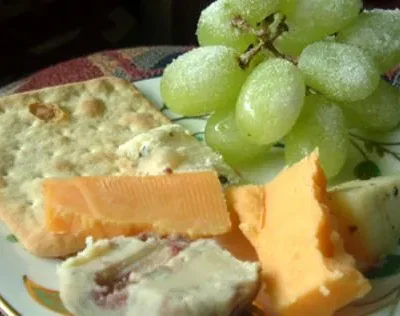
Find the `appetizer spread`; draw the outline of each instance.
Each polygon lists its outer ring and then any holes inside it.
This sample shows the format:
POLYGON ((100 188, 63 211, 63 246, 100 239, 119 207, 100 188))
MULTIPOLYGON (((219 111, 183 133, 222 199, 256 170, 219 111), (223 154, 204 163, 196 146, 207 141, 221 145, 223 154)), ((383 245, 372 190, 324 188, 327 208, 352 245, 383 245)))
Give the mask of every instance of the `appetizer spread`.
POLYGON ((266 315, 291 316, 330 316, 369 293, 372 287, 363 272, 382 262, 398 243, 400 236, 400 176, 353 181, 328 188, 328 180, 340 172, 348 158, 349 128, 386 132, 398 127, 400 122, 400 93, 379 76, 400 61, 399 30, 400 10, 362 10, 361 0, 267 0, 216 0, 201 13, 197 33, 200 45, 171 62, 166 68, 161 80, 160 93, 169 110, 185 115, 209 115, 205 132, 206 144, 200 142, 183 127, 170 121, 125 80, 109 77, 22 93, 0 98, 0 217, 26 250, 39 257, 51 258, 70 257, 58 265, 60 296, 66 308, 76 316, 107 315, 141 315, 221 316, 244 315, 251 305, 268 306, 261 311, 266 315), (276 146, 283 150, 287 167, 266 184, 244 184, 233 167, 259 156, 265 159, 276 146))
POLYGON ((151 237, 144 240, 136 238, 120 238, 101 240, 89 245, 75 257, 67 260, 58 267, 61 297, 67 308, 76 315, 197 315, 240 315, 257 294, 260 283, 258 262, 242 262, 236 259, 212 240, 199 240, 192 242, 176 239, 159 239, 151 237))

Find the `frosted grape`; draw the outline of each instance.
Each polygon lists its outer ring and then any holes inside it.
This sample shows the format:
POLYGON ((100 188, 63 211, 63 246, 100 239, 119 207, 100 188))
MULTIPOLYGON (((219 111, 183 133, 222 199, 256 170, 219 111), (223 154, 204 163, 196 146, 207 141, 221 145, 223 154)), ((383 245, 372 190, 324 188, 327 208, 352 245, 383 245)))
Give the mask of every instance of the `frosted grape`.
POLYGON ((338 31, 351 22, 356 19, 362 6, 362 0, 283 0, 280 7, 281 11, 287 18, 288 23, 294 25, 299 28, 315 33, 319 33, 323 36, 330 35, 338 31))
POLYGON ((232 47, 242 52, 246 50, 250 44, 256 41, 255 37, 247 32, 243 32, 232 26, 231 22, 235 16, 222 1, 217 1, 212 3, 205 9, 202 12, 199 19, 196 32, 198 41, 201 46, 218 45, 223 45, 232 47))
POLYGON ((351 25, 340 31, 337 37, 337 41, 360 47, 373 56, 382 73, 388 71, 394 66, 400 63, 400 10, 382 10, 377 9, 370 11, 364 11, 351 25))
POLYGON ((258 155, 266 150, 266 146, 259 145, 248 142, 248 140, 240 134, 237 128, 233 111, 220 111, 214 113, 208 120, 205 131, 205 138, 208 145, 222 154, 225 160, 229 163, 236 164, 245 161, 258 155))
POLYGON ((302 108, 305 91, 305 86, 302 76, 297 67, 288 61, 281 59, 270 59, 257 66, 249 76, 242 88, 236 106, 236 122, 240 132, 251 142, 261 144, 271 144, 277 142, 291 129, 298 117, 302 108))
POLYGON ((375 90, 379 82, 380 75, 373 60, 364 52, 358 48, 349 45, 326 41, 314 43, 305 48, 300 56, 298 66, 304 76, 307 85, 319 92, 334 100, 341 101, 357 101, 365 98, 375 90))
POLYGON ((286 32, 277 38, 274 42, 275 47, 282 53, 286 55, 295 57, 300 55, 303 49, 309 44, 315 41, 319 40, 323 38, 319 32, 314 32, 312 29, 311 31, 307 30, 303 30, 294 26, 293 27, 289 25, 289 30, 291 31, 286 32))
POLYGON ((362 129, 381 132, 387 132, 392 130, 398 126, 400 121, 400 90, 392 86, 387 82, 381 79, 377 89, 369 96, 365 99, 359 101, 347 103, 343 103, 342 107, 346 116, 350 122, 352 126, 362 129))
POLYGON ((279 0, 221 0, 225 3, 231 7, 233 12, 238 15, 242 16, 244 18, 249 22, 255 24, 261 21, 268 16, 276 12, 278 8, 279 0))
POLYGON ((319 95, 309 95, 305 97, 303 110, 295 125, 288 135, 284 138, 285 148, 285 159, 288 164, 292 164, 300 160, 312 152, 315 148, 319 147, 321 166, 328 177, 334 177, 343 167, 347 157, 348 143, 348 136, 344 117, 340 108, 336 105, 319 95))
POLYGON ((356 19, 362 6, 361 0, 282 0, 280 6, 280 10, 287 17, 286 22, 288 25, 289 31, 276 40, 275 44, 279 51, 286 54, 294 56, 298 56, 306 46, 316 41, 322 40, 328 36, 336 32, 356 19))
POLYGON ((194 49, 179 57, 166 67, 161 82, 160 90, 162 98, 167 106, 174 112, 184 115, 195 115, 208 113, 219 109, 228 108, 232 108, 235 103, 241 87, 248 73, 241 69, 238 62, 238 52, 232 48, 221 46, 207 46, 194 49))

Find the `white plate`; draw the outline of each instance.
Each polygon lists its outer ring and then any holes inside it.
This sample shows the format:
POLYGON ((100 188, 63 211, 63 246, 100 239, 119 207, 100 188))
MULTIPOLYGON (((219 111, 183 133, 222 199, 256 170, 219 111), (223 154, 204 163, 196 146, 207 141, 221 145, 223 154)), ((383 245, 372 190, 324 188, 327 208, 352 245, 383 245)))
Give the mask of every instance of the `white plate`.
MULTIPOLYGON (((44 316, 66 314, 58 296, 58 282, 55 272, 57 261, 53 260, 45 260, 29 254, 16 242, 8 229, 0 223, 0 308, 10 315, 44 316)), ((355 132, 351 139, 355 142, 351 148, 351 157, 343 171, 333 182, 338 182, 354 178, 355 173, 359 175, 365 174, 384 175, 400 172, 400 141, 400 132, 397 131, 388 135, 378 137, 355 132)), ((385 265, 372 273, 374 288, 369 296, 338 313, 341 316, 358 316, 370 314, 380 316, 400 315, 400 304, 398 304, 400 297, 400 248, 389 257, 385 265)), ((186 127, 197 137, 201 139, 205 121, 204 117, 180 117, 173 115, 163 108, 159 92, 159 77, 147 80, 136 82, 136 86, 168 116, 186 127)), ((274 156, 267 161, 255 160, 251 165, 238 168, 244 179, 250 182, 262 183, 272 178, 284 165, 282 157, 282 149, 277 148, 274 156)))

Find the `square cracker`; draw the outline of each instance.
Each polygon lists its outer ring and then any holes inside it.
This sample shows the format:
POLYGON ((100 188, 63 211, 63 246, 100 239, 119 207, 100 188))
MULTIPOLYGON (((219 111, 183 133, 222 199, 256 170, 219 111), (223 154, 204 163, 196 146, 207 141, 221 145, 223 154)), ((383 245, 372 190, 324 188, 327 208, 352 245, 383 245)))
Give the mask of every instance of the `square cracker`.
POLYGON ((51 234, 45 230, 41 180, 48 177, 57 178, 93 175, 114 175, 120 172, 116 153, 119 146, 138 134, 171 122, 143 97, 137 89, 128 82, 114 77, 103 77, 89 81, 47 88, 0 98, 0 218, 13 232, 25 248, 34 254, 46 257, 64 256, 76 252, 84 247, 84 239, 75 236, 51 234))

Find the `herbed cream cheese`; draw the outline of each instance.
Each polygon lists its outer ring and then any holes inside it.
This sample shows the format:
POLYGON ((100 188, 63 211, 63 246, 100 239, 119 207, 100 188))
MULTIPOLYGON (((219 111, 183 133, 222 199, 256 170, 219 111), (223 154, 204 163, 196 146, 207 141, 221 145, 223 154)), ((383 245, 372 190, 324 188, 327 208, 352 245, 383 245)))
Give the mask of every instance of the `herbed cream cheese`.
POLYGON ((221 156, 200 142, 188 133, 182 126, 175 124, 168 124, 137 135, 127 142, 121 145, 117 150, 117 154, 120 158, 121 171, 125 174, 133 173, 136 175, 156 175, 171 172, 184 172, 206 170, 215 170, 219 175, 222 184, 237 184, 240 179, 233 169, 226 164, 221 156))
POLYGON ((185 316, 230 315, 238 313, 252 301, 257 293, 260 282, 258 263, 238 261, 228 251, 224 250, 212 239, 206 239, 189 242, 176 239, 164 239, 150 238, 146 240, 120 237, 109 240, 102 240, 90 245, 75 257, 67 260, 59 266, 58 271, 61 298, 67 308, 74 314, 83 316, 88 315, 110 316, 119 315, 180 315, 185 316))

